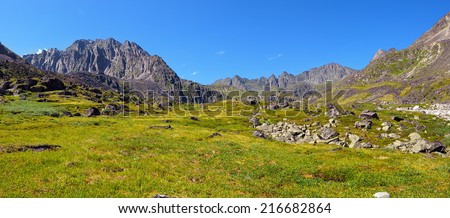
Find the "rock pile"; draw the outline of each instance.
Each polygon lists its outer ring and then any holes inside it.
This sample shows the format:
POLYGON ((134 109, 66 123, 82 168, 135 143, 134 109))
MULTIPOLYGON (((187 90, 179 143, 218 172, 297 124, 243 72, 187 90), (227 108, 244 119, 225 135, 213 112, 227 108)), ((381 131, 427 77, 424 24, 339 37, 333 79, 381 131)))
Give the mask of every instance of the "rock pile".
POLYGON ((425 140, 417 133, 411 133, 409 136, 410 140, 405 142, 403 141, 397 140, 386 147, 387 149, 391 149, 400 150, 404 152, 411 153, 430 153, 435 152, 442 153, 446 153, 446 149, 441 142, 430 142, 426 140, 425 140))
POLYGON ((421 112, 427 114, 433 115, 439 117, 448 121, 450 121, 450 104, 435 104, 426 109, 425 109, 417 105, 413 107, 403 108, 398 108, 395 110, 402 111, 410 111, 421 112))
POLYGON ((256 127, 258 130, 253 133, 254 136, 262 138, 270 138, 279 141, 290 143, 307 143, 314 144, 318 143, 327 144, 332 144, 344 146, 347 146, 347 142, 345 142, 345 138, 339 138, 339 133, 332 128, 328 127, 323 127, 316 123, 305 125, 297 125, 292 123, 282 122, 278 122, 280 123, 270 125, 266 123, 256 127))

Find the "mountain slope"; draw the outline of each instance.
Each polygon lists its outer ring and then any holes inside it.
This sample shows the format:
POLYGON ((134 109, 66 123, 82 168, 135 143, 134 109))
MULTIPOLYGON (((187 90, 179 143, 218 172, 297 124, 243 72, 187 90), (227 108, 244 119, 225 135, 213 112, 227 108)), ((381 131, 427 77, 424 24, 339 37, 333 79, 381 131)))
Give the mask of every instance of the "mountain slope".
POLYGON ((22 59, 22 58, 0 43, 0 79, 21 78, 26 78, 39 77, 46 76, 52 73, 42 71, 36 68, 22 59))
POLYGON ((349 90, 345 97, 344 102, 371 102, 391 104, 394 103, 401 104, 450 102, 450 42, 449 38, 450 26, 449 20, 450 14, 446 14, 441 20, 409 47, 403 50, 397 51, 392 50, 371 61, 368 66, 359 72, 348 77, 341 81, 340 88, 344 88, 349 90))
POLYGON ((411 48, 421 48, 425 46, 430 45, 437 42, 441 42, 446 40, 450 40, 450 12, 447 14, 437 22, 434 26, 411 45, 411 48))
POLYGON ((168 89, 174 87, 178 88, 182 85, 180 79, 177 75, 165 62, 162 58, 156 55, 152 56, 135 43, 126 41, 123 44, 111 38, 104 40, 76 40, 73 44, 63 51, 56 49, 50 49, 39 54, 24 55, 25 59, 35 66, 41 69, 62 73, 79 72, 101 73, 121 79, 130 80, 148 80, 154 82, 164 88, 168 89))

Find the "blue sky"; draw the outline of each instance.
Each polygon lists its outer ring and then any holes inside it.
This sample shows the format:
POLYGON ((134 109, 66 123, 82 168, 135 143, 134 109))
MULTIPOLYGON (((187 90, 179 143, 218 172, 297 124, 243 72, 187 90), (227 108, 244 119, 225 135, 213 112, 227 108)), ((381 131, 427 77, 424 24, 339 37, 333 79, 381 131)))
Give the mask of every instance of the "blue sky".
POLYGON ((363 68, 379 48, 388 49, 392 47, 399 49, 406 48, 444 15, 450 11, 450 1, 379 0, 373 1, 280 0, 276 1, 201 0, 179 1, 172 0, 100 1, 76 0, 61 1, 55 0, 33 1, 14 0, 1 2, 0 24, 1 28, 0 41, 18 54, 35 53, 38 49, 51 48, 64 49, 78 39, 92 39, 112 37, 122 42, 125 40, 134 41, 150 53, 162 56, 180 77, 208 84, 220 78, 229 77, 238 74, 244 77, 255 78, 272 74, 279 75, 283 70, 296 75, 310 68, 334 62, 357 69, 363 68))

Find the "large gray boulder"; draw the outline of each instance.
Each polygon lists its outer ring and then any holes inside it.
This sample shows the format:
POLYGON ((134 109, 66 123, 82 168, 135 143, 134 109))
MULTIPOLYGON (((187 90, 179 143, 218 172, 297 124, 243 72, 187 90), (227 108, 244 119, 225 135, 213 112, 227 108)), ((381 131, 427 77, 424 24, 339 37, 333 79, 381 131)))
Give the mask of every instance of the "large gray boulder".
POLYGON ((423 138, 420 136, 421 135, 415 132, 414 132, 409 135, 410 141, 414 142, 419 140, 423 138))
POLYGON ((321 139, 328 140, 335 137, 339 136, 339 133, 334 130, 335 129, 329 128, 321 128, 323 129, 319 130, 318 135, 321 139))
POLYGON ((364 110, 359 116, 359 118, 370 119, 379 119, 379 118, 376 112, 373 112, 368 110, 364 110))
POLYGON ((358 147, 359 141, 362 139, 357 135, 353 134, 350 134, 349 133, 348 138, 350 141, 349 147, 352 148, 358 147))

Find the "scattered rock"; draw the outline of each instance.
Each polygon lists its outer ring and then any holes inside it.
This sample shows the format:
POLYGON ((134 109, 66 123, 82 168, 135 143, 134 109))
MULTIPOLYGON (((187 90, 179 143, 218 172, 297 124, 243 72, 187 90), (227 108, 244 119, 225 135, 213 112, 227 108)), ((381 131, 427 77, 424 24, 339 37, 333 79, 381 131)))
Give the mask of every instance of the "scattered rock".
POLYGON ((353 134, 349 134, 348 137, 350 141, 349 147, 352 148, 354 148, 358 146, 359 142, 362 139, 357 135, 353 134))
POLYGON ((220 133, 216 132, 207 137, 210 138, 218 137, 222 136, 220 133))
POLYGON ((392 127, 392 123, 388 122, 384 122, 381 124, 382 128, 381 129, 386 132, 387 131, 392 127))
POLYGON ((409 135, 410 141, 406 142, 398 141, 398 140, 388 145, 386 148, 391 149, 402 150, 400 151, 411 153, 430 153, 435 152, 442 153, 446 153, 446 150, 445 145, 444 147, 442 143, 435 141, 437 142, 430 142, 426 140, 425 140, 417 133, 412 133, 409 135))
POLYGON ((157 126, 153 125, 148 127, 151 129, 172 129, 171 125, 163 126, 157 126))
POLYGON ((361 143, 356 143, 358 144, 354 147, 357 148, 362 148, 366 149, 373 148, 373 145, 371 143, 367 142, 359 142, 361 143))
POLYGON ((395 133, 391 133, 387 134, 388 133, 382 133, 381 135, 380 133, 380 138, 386 138, 393 139, 397 139, 401 138, 401 136, 395 133))
POLYGON ((94 107, 89 108, 86 112, 86 116, 89 117, 93 117, 101 115, 101 114, 98 108, 94 107))
POLYGON ((171 198, 169 196, 161 194, 157 194, 152 197, 153 198, 171 198))
POLYGON ((256 127, 260 125, 259 119, 256 117, 252 117, 249 122, 252 123, 252 127, 256 127))
POLYGON ((258 101, 256 97, 254 96, 247 96, 246 99, 247 104, 251 105, 253 106, 258 104, 258 101))
POLYGON ((67 111, 64 111, 63 114, 63 116, 73 117, 72 113, 67 111))
POLYGON ((31 145, 16 147, 12 146, 0 147, 0 153, 5 152, 5 153, 22 152, 30 151, 39 152, 51 150, 56 150, 60 148, 62 146, 56 145, 52 145, 44 144, 42 145, 31 145))
POLYGON ((417 141, 423 138, 420 136, 420 134, 413 132, 415 133, 411 133, 408 137, 410 138, 410 141, 414 141, 412 142, 417 141))
POLYGON ((354 127, 356 128, 363 129, 361 128, 371 129, 372 125, 372 121, 368 120, 362 120, 364 121, 359 121, 355 122, 354 127))
POLYGON ((255 131, 253 132, 253 136, 255 136, 261 138, 265 138, 265 136, 263 132, 261 131, 255 131))
POLYGON ((172 123, 174 121, 172 120, 162 120, 163 123, 172 123))
POLYGON ((404 120, 404 118, 397 116, 391 116, 391 119, 395 121, 399 122, 404 120))
POLYGON ((195 121, 199 121, 200 120, 196 117, 190 117, 191 120, 195 121))
POLYGON ((338 148, 334 148, 329 151, 334 152, 339 151, 345 149, 342 147, 336 147, 338 148))
POLYGON ((390 194, 386 192, 377 192, 379 193, 375 193, 373 196, 376 198, 390 198, 390 194))
POLYGON ((322 128, 323 129, 319 130, 319 133, 318 134, 321 139, 328 140, 335 137, 339 136, 339 133, 334 130, 335 129, 329 128, 322 128))
POLYGON ((326 111, 325 115, 329 118, 338 118, 341 114, 337 108, 334 107, 330 109, 331 110, 326 111))
POLYGON ((10 88, 11 83, 12 82, 6 81, 1 84, 0 85, 0 89, 2 90, 6 90, 10 88))
POLYGON ((272 127, 267 124, 268 123, 264 123, 260 126, 256 127, 257 129, 262 131, 267 132, 272 130, 272 127))
POLYGON ((311 125, 311 127, 316 127, 321 126, 320 122, 313 122, 311 125))
POLYGON ((421 132, 425 132, 426 130, 426 126, 422 125, 417 125, 415 128, 415 130, 421 132))
POLYGON ((379 118, 376 112, 373 112, 368 110, 364 110, 358 117, 360 118, 367 119, 379 119, 379 118))
POLYGON ((110 115, 108 116, 115 115, 116 115, 120 113, 120 107, 118 105, 114 104, 109 104, 105 106, 106 107, 102 109, 101 114, 106 115, 110 115))

